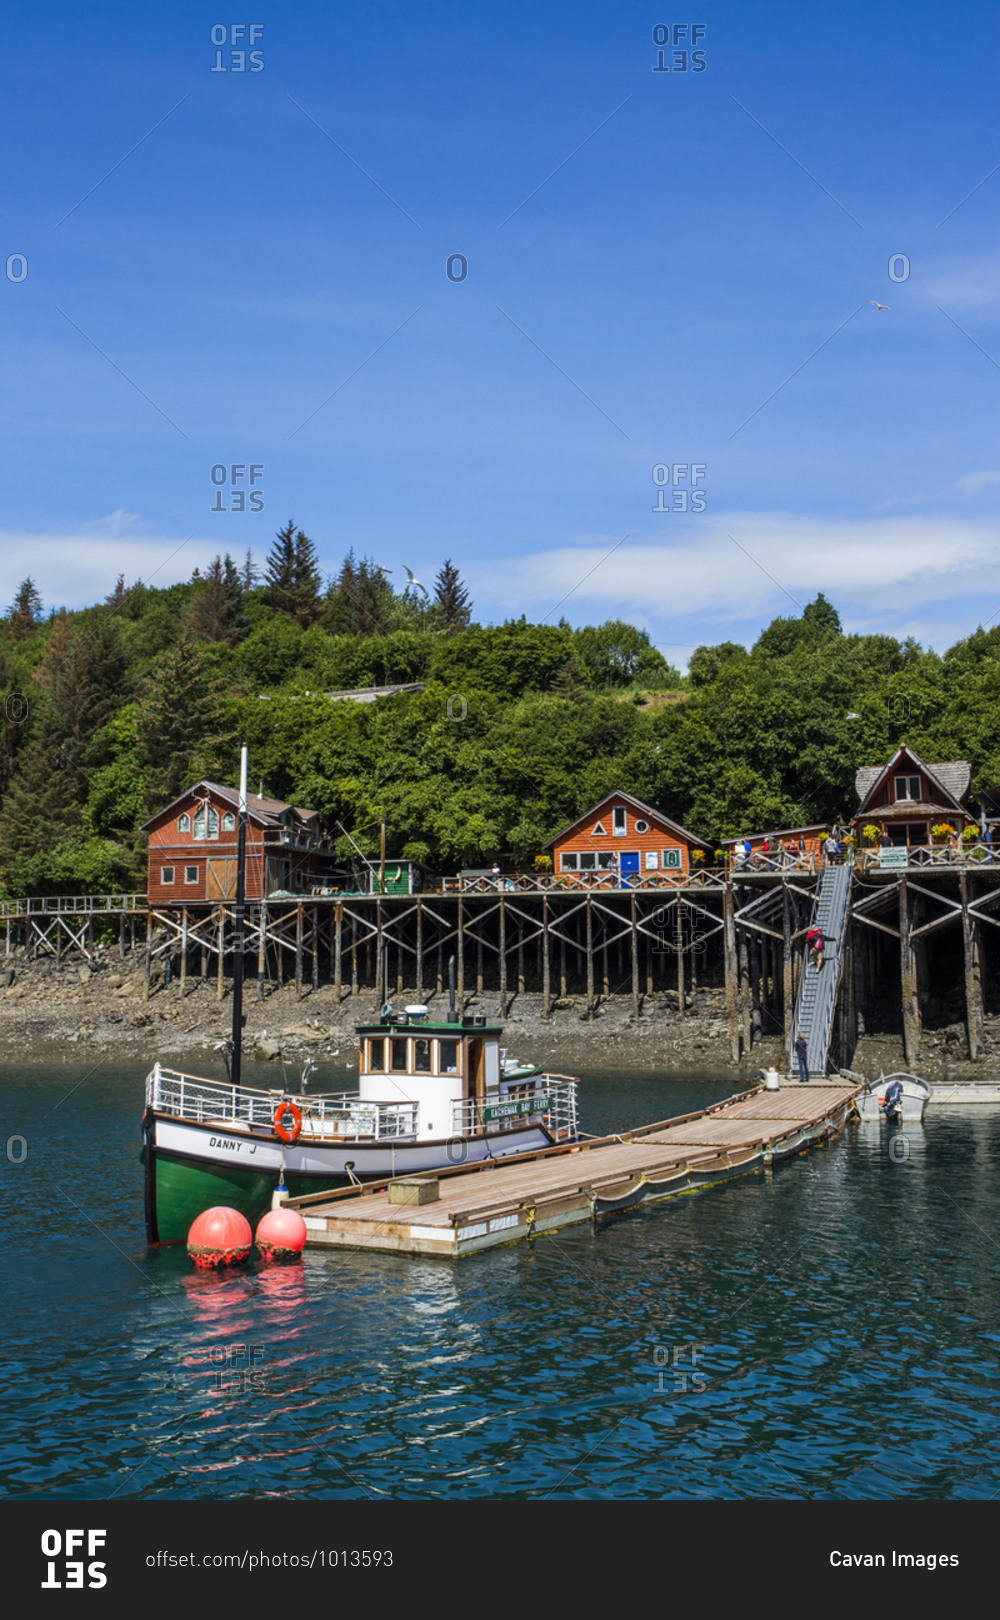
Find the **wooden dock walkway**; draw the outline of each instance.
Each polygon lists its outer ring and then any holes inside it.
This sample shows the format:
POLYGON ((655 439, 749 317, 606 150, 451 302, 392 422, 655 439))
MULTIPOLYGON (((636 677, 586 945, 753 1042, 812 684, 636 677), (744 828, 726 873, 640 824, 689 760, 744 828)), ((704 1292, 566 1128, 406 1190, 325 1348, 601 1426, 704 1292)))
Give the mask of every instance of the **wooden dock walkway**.
POLYGON ((813 1081, 806 1085, 785 1082, 779 1092, 754 1090, 700 1112, 569 1147, 563 1146, 488 1166, 462 1166, 434 1173, 426 1179, 439 1181, 439 1198, 419 1206, 390 1203, 386 1185, 354 1187, 289 1200, 307 1221, 309 1248, 341 1247, 457 1257, 705 1187, 761 1169, 823 1141, 843 1127, 859 1085, 813 1081))

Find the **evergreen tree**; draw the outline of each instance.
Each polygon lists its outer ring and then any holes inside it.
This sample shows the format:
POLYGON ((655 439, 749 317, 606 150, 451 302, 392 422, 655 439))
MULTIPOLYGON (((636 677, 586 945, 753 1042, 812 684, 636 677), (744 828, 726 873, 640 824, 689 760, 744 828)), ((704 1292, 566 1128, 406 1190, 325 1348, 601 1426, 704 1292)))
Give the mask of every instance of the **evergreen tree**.
POLYGON ((321 611, 320 595, 321 576, 314 544, 300 529, 296 532, 294 522, 290 519, 285 528, 277 532, 276 542, 267 558, 264 582, 264 599, 269 606, 295 619, 304 628, 315 622, 321 611))
POLYGON ((575 656, 571 656, 566 664, 552 682, 552 690, 555 695, 578 703, 583 697, 587 688, 586 677, 575 656))
POLYGON ((209 676, 201 649, 186 633, 157 660, 141 700, 136 727, 137 756, 148 781, 151 808, 169 802, 194 781, 217 770, 225 771, 230 737, 221 731, 224 697, 219 679, 209 676))
POLYGON ((8 610, 8 632, 13 640, 22 640, 29 636, 39 623, 42 615, 42 602, 38 591, 30 575, 18 588, 12 605, 8 610))
POLYGON ((327 607, 323 617, 323 628, 330 634, 365 635, 384 635, 390 630, 397 599, 383 569, 370 558, 357 562, 351 548, 327 593, 327 607))
POLYGON ((75 629, 64 608, 57 616, 42 661, 34 676, 47 698, 53 739, 63 765, 70 771, 82 799, 86 792, 88 771, 104 762, 98 735, 131 693, 131 681, 112 594, 103 606, 93 611, 90 622, 75 629))
POLYGON ((224 559, 216 556, 205 575, 198 580, 199 587, 187 610, 184 621, 194 639, 232 645, 249 631, 249 619, 244 608, 244 592, 240 573, 228 553, 224 559))
POLYGON ((248 592, 256 588, 259 583, 260 577, 259 571, 256 566, 252 549, 248 548, 245 554, 243 565, 239 572, 243 591, 248 592))
POLYGON ((451 632, 468 628, 471 621, 472 606, 467 589, 463 586, 458 570, 448 558, 438 574, 435 583, 435 617, 451 632))
POLYGON ((61 746, 60 725, 44 697, 32 721, 30 734, 19 750, 0 814, 0 855, 5 883, 14 892, 20 891, 19 867, 31 858, 51 850, 62 840, 80 829, 82 819, 80 799, 74 770, 65 757, 61 746))

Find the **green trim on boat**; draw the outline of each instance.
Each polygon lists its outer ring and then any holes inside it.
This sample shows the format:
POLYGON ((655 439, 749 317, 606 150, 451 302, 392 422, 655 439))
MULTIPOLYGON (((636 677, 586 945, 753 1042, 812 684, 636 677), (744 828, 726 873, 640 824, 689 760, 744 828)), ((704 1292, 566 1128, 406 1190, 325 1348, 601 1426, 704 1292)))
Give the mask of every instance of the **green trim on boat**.
MULTIPOLYGON (((194 1219, 209 1208, 222 1204, 237 1209, 254 1227, 271 1206, 271 1198, 277 1182, 277 1174, 244 1170, 232 1165, 197 1164, 156 1150, 153 1174, 157 1241, 165 1243, 185 1241, 194 1219)), ((332 1189, 345 1184, 346 1177, 297 1176, 286 1173, 286 1184, 291 1197, 332 1189)))

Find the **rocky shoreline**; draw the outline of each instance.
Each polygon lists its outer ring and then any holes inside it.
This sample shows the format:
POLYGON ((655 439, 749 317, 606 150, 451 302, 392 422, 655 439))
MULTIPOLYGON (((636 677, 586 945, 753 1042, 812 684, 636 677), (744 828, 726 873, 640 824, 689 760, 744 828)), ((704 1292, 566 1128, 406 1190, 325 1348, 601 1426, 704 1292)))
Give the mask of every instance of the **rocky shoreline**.
MULTIPOLYGON (((8 1061, 79 1061, 81 1050, 127 1061, 203 1062, 230 1033, 232 985, 226 980, 220 1002, 215 979, 189 978, 185 986, 154 976, 147 1000, 142 952, 128 953, 123 960, 113 948, 98 952, 92 966, 27 960, 22 951, 5 959, 0 972, 0 1053, 8 1061)), ((541 998, 536 993, 511 996, 505 1026, 506 1043, 512 1054, 556 1071, 572 1073, 609 1069, 687 1073, 700 1071, 750 1077, 766 1066, 787 1067, 781 1033, 768 1034, 739 1064, 732 1062, 722 989, 704 988, 687 997, 683 1017, 679 1016, 676 991, 644 996, 639 1019, 633 1016, 630 996, 612 996, 588 1017, 581 997, 557 1001, 548 1019, 541 1017, 541 998)), ((337 1000, 332 987, 304 988, 300 1000, 293 985, 268 984, 261 1002, 254 979, 245 989, 246 1028, 244 1050, 248 1060, 302 1062, 310 1056, 320 1070, 348 1071, 357 1063, 355 1025, 376 1016, 372 992, 337 1000)), ((964 1025, 924 1031, 918 1071, 930 1080, 1000 1080, 1000 1018, 986 1019, 982 1057, 974 1063, 967 1060, 964 1025)), ((863 1035, 852 1059, 852 1071, 869 1077, 903 1066, 902 1037, 891 1034, 863 1035)), ((498 1018, 497 994, 467 998, 467 1008, 498 1018)), ((428 999, 432 1013, 446 1009, 447 995, 428 999)), ((412 990, 394 998, 400 1007, 416 999, 412 990)))

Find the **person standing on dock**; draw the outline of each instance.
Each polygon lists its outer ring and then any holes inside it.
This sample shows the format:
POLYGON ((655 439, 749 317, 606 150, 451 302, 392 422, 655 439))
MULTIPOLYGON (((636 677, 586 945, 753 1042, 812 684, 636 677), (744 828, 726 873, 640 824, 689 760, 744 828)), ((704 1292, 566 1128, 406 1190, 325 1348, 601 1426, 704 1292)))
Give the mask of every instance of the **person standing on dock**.
POLYGON ((794 1044, 794 1051, 798 1062, 800 1083, 808 1083, 809 1078, 807 1057, 808 1052, 806 1039, 800 1028, 797 1034, 794 1044))

